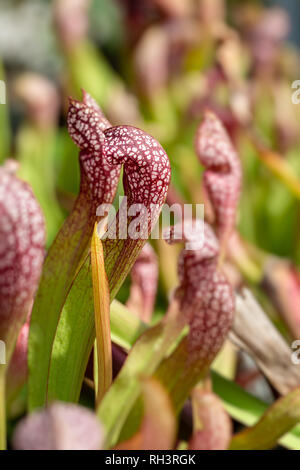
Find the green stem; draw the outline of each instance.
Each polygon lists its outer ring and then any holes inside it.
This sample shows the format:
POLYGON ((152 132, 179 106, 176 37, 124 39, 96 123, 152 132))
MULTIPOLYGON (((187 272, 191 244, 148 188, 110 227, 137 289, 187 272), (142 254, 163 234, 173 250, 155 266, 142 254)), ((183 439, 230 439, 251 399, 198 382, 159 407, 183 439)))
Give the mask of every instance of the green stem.
POLYGON ((5 367, 1 366, 0 367, 0 450, 6 450, 6 415, 5 396, 5 367))

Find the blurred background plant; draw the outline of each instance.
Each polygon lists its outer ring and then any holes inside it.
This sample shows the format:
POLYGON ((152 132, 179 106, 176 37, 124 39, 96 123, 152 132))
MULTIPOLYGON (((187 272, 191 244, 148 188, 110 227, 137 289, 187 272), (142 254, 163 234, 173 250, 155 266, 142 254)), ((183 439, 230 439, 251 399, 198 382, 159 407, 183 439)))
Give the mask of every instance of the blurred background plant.
MULTIPOLYGON (((19 161, 18 175, 31 185, 45 215, 47 230, 47 248, 51 244, 63 221, 70 212, 79 189, 79 170, 76 147, 68 135, 65 123, 69 96, 80 99, 82 89, 87 90, 99 104, 113 126, 124 123, 139 127, 154 136, 166 150, 171 162, 172 180, 167 203, 205 203, 205 216, 208 222, 214 222, 214 213, 202 182, 203 169, 193 148, 196 131, 206 109, 212 110, 222 121, 234 143, 241 160, 243 175, 242 193, 238 211, 238 225, 228 244, 224 270, 236 290, 246 286, 255 294, 274 328, 289 344, 294 339, 300 339, 300 106, 292 103, 292 81, 300 79, 299 42, 299 23, 300 6, 298 1, 166 0, 2 0, 0 6, 0 77, 7 84, 7 106, 0 105, 0 164, 8 157, 19 161)), ((273 403, 280 392, 258 366, 257 357, 249 358, 256 346, 238 348, 228 341, 212 366, 219 375, 215 376, 214 388, 236 420, 248 425, 253 425, 265 407, 263 402, 273 403), (228 379, 263 401, 257 401, 238 388, 232 404, 227 392, 228 379), (245 413, 247 399, 252 412, 245 413)), ((152 243, 154 268, 143 257, 133 272, 132 286, 127 279, 116 298, 143 320, 155 324, 166 311, 170 294, 177 285, 177 262, 178 246, 169 246, 159 240, 152 243), (147 304, 142 302, 146 285, 138 284, 141 266, 155 280, 159 269, 158 288, 154 287, 147 304)), ((85 403, 92 403, 88 378, 80 399, 85 403)), ((11 404, 12 416, 22 414, 22 400, 19 396, 15 404, 11 404)), ((115 349, 114 359, 117 364, 123 352, 115 349)), ((260 339, 267 342, 268 334, 266 330, 260 339)), ((149 389, 156 386, 148 383, 144 390, 149 389)), ((296 376, 293 386, 300 385, 296 376)))

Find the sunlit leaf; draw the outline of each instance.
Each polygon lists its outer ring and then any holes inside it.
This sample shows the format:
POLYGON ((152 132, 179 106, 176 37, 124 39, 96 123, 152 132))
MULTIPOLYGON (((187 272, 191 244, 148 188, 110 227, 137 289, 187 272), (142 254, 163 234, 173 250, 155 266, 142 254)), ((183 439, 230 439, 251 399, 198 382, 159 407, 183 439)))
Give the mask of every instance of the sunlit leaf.
POLYGON ((169 316, 157 325, 143 333, 132 349, 126 361, 117 377, 102 401, 98 411, 98 415, 106 430, 107 445, 111 446, 115 445, 119 438, 123 426, 135 404, 141 392, 140 377, 150 377, 153 373, 174 342, 178 337, 184 325, 178 321, 175 310, 175 316, 171 316, 173 312, 169 312, 169 316))
POLYGON ((92 273, 94 300, 95 323, 97 354, 97 374, 98 372, 97 382, 96 402, 99 404, 103 396, 111 384, 112 378, 112 355, 111 342, 110 319, 110 303, 109 290, 107 278, 104 265, 103 252, 102 244, 97 233, 97 225, 96 223, 92 239, 91 248, 91 257, 92 273))
POLYGON ((300 389, 298 388, 281 398, 270 407, 256 424, 252 427, 244 430, 233 437, 230 447, 231 449, 244 450, 249 450, 270 449, 276 446, 277 441, 300 422, 300 389))
POLYGON ((228 448, 232 434, 232 423, 219 398, 210 391, 202 389, 200 386, 196 386, 192 392, 191 396, 192 400, 193 418, 193 434, 189 443, 189 449, 196 450, 225 450, 228 448))

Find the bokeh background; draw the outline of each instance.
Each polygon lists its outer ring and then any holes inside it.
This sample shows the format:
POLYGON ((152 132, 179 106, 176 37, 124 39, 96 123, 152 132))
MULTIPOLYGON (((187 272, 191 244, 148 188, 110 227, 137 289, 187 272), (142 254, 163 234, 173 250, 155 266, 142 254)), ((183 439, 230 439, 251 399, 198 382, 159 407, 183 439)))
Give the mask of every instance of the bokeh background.
MULTIPOLYGON (((293 282, 300 286, 298 271, 300 260, 300 106, 292 103, 292 82, 300 78, 299 50, 300 38, 299 28, 300 4, 297 0, 274 1, 189 0, 0 0, 0 75, 7 85, 7 105, 0 105, 0 163, 10 158, 19 163, 18 175, 31 184, 46 216, 48 247, 73 204, 79 186, 78 152, 67 133, 65 120, 69 95, 80 99, 82 87, 98 101, 113 124, 131 124, 144 129, 158 139, 167 151, 172 164, 172 183, 168 198, 169 203, 205 203, 206 217, 209 222, 213 217, 201 185, 202 168, 194 152, 194 135, 205 109, 212 109, 223 121, 239 152, 243 167, 243 190, 238 217, 239 241, 232 244, 230 274, 236 285, 247 283, 253 287, 266 310, 280 329, 288 335, 288 329, 265 293, 273 285, 268 276, 268 261, 284 258, 293 271, 293 282)), ((176 283, 176 258, 173 251, 158 241, 155 246, 160 262, 160 281, 156 315, 166 310, 168 294, 176 283)), ((129 292, 126 283, 118 296, 124 301, 129 292)))

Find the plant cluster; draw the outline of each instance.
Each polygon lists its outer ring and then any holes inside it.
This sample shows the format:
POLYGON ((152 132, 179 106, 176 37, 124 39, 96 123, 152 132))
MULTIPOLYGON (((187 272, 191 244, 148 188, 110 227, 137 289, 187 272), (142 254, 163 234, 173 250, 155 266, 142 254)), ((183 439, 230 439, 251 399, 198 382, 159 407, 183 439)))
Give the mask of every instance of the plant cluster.
MULTIPOLYGON (((300 190, 299 142, 299 111, 291 101, 290 78, 300 68, 293 51, 285 44, 289 23, 285 11, 227 1, 232 27, 226 23, 226 2, 219 0, 151 0, 122 2, 123 9, 110 10, 109 1, 100 2, 106 16, 122 14, 126 47, 120 42, 115 55, 115 69, 87 34, 89 25, 87 1, 60 0, 53 2, 54 25, 64 66, 60 94, 53 83, 38 74, 20 74, 11 87, 11 93, 23 106, 24 118, 12 137, 6 108, 0 115, 3 136, 0 151, 0 340, 5 346, 5 364, 0 364, 0 448, 94 450, 188 449, 192 450, 271 449, 281 446, 300 450, 300 369, 295 358, 300 331, 299 313, 300 291, 298 223, 300 190), (165 202, 174 207, 174 219, 170 226, 161 226, 160 215, 165 202), (204 220, 176 209, 203 202, 204 220), (158 227, 159 237, 148 242, 152 230, 158 227), (113 205, 116 209, 110 218, 107 209, 113 205), (128 75, 120 64, 125 57, 128 75), (119 196, 123 196, 123 203, 116 208, 119 196)), ((100 11, 94 6, 96 19, 100 11)))

